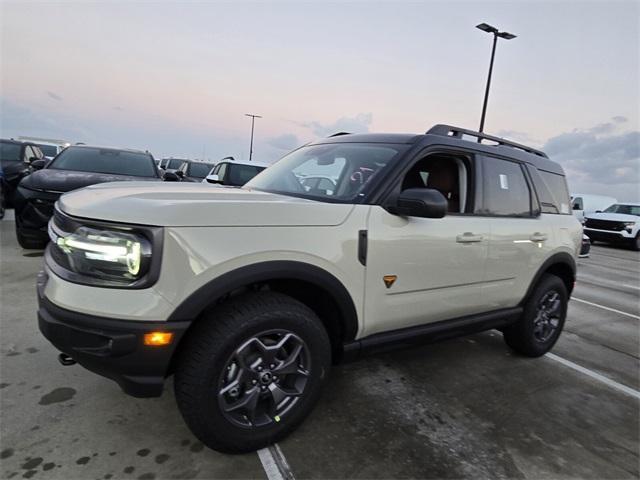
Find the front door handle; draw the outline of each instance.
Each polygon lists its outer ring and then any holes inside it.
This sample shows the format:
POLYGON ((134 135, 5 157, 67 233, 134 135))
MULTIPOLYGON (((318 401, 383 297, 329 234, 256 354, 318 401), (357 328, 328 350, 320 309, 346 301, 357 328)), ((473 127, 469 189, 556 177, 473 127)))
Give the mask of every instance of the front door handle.
POLYGON ((547 240, 548 238, 547 234, 539 232, 535 232, 537 233, 533 233, 530 237, 531 242, 543 242, 547 240))
POLYGON ((484 239, 482 235, 473 234, 472 232, 465 232, 465 233, 461 235, 457 235, 456 240, 457 243, 475 243, 480 242, 484 239))

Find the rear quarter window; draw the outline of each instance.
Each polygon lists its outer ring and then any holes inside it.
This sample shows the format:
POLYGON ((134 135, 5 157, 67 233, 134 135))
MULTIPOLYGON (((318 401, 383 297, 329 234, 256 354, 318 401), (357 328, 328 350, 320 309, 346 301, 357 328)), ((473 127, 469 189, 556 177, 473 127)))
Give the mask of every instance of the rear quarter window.
MULTIPOLYGON (((565 176, 551 172, 535 169, 538 177, 540 181, 536 181, 536 175, 532 175, 541 205, 542 213, 561 214, 571 215, 571 202, 565 176)), ((583 199, 579 199, 581 204, 583 199)))

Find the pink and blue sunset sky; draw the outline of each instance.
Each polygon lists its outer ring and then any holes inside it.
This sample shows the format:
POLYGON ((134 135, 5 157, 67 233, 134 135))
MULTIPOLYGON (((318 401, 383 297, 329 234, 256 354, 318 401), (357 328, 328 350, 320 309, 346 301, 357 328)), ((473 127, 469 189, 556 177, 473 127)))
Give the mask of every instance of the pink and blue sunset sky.
POLYGON ((483 21, 519 35, 515 40, 499 42, 485 131, 543 148, 566 168, 573 192, 612 194, 622 200, 637 200, 640 162, 640 4, 634 1, 368 2, 156 2, 6 1, 0 2, 0 134, 4 137, 27 135, 146 149, 158 157, 170 155, 215 160, 228 155, 248 157, 250 122, 244 113, 257 113, 254 158, 270 162, 303 143, 339 130, 355 131, 423 132, 435 123, 448 123, 476 129, 478 125, 492 38, 473 27, 483 21))

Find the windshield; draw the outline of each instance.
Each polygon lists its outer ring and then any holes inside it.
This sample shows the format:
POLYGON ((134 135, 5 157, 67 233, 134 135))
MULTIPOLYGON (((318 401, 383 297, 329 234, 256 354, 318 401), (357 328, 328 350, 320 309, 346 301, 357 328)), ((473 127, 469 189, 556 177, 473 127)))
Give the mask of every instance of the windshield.
POLYGON ((86 147, 69 147, 59 154, 52 162, 48 168, 54 169, 80 171, 99 173, 145 177, 157 177, 157 170, 151 156, 147 154, 134 152, 86 147))
POLYGON ((604 212, 609 213, 629 214, 630 215, 640 216, 640 205, 615 204, 611 205, 611 206, 604 210, 604 212))
POLYGON ((167 163, 165 168, 168 169, 179 169, 181 166, 186 160, 180 159, 170 159, 167 163))
POLYGON ((188 172, 188 176, 199 178, 205 178, 208 174, 211 169, 212 169, 212 165, 203 163, 194 163, 196 162, 190 164, 188 172))
POLYGON ((14 162, 21 161, 20 155, 21 149, 21 145, 16 143, 2 142, 0 145, 0 160, 7 162, 14 162))
POLYGON ((54 157, 57 155, 58 151, 57 147, 53 145, 37 144, 37 145, 46 157, 54 157))
POLYGON ((303 197, 317 200, 349 202, 365 194, 362 192, 378 178, 399 155, 407 150, 409 145, 349 143, 313 145, 301 148, 291 153, 250 181, 246 186, 260 190, 303 197), (312 181, 307 177, 314 177, 312 181))
POLYGON ((229 171, 228 178, 228 183, 232 185, 242 186, 255 177, 259 173, 267 167, 246 165, 232 164, 228 164, 229 171))

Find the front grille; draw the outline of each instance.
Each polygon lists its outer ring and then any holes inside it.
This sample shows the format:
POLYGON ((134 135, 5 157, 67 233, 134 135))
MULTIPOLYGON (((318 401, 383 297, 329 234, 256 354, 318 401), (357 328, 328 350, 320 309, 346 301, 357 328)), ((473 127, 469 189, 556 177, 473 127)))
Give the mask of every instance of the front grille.
POLYGON ((588 218, 586 221, 585 226, 587 228, 602 230, 617 231, 621 231, 625 229, 624 222, 607 220, 593 219, 588 218))

